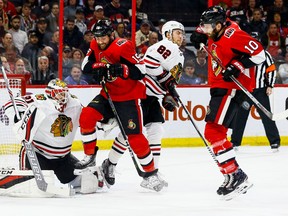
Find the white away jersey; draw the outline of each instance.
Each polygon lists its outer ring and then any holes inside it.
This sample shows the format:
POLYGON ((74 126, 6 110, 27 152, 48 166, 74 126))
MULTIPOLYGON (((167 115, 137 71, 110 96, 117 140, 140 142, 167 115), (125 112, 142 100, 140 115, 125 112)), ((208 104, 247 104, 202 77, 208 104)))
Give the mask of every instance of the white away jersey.
MULTIPOLYGON (((69 95, 69 97, 67 105, 63 112, 59 112, 55 107, 51 99, 49 99, 43 94, 39 94, 35 95, 27 95, 20 98, 14 98, 19 111, 23 111, 31 106, 32 104, 46 114, 45 119, 38 124, 40 124, 33 138, 33 144, 35 148, 35 151, 39 153, 45 157, 49 159, 54 159, 63 157, 71 151, 71 147, 78 127, 79 127, 79 118, 82 108, 82 106, 79 100, 73 96, 69 95)), ((10 121, 13 121, 14 117, 14 111, 11 102, 5 105, 5 112, 9 117, 10 121)), ((37 114, 33 121, 37 123, 37 114)))
POLYGON ((173 70, 181 65, 183 68, 184 60, 184 56, 182 52, 179 48, 178 45, 167 39, 164 39, 149 47, 146 52, 144 58, 145 65, 146 69, 147 76, 146 74, 145 80, 147 88, 146 93, 148 95, 154 96, 161 95, 165 94, 166 91, 158 84, 156 76, 160 75, 165 71, 173 72, 173 70))

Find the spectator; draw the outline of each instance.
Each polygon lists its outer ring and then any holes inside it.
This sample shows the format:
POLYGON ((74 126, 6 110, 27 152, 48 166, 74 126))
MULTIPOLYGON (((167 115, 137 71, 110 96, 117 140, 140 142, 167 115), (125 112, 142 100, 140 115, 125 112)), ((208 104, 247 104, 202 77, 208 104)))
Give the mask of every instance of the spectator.
POLYGON ((100 5, 96 5, 95 8, 95 12, 94 10, 93 16, 89 21, 87 25, 87 29, 90 30, 92 30, 95 24, 100 20, 105 19, 103 7, 100 5))
POLYGON ((127 31, 124 23, 122 22, 121 22, 117 24, 114 32, 115 34, 115 38, 119 38, 118 37, 122 38, 126 38, 127 36, 127 31))
POLYGON ((59 29, 58 23, 59 17, 59 7, 58 2, 54 2, 52 5, 51 13, 46 17, 47 23, 47 31, 51 32, 52 33, 53 33, 59 29))
POLYGON ((6 32, 9 28, 9 18, 5 10, 4 9, 4 4, 3 0, 0 0, 0 16, 2 19, 3 24, 2 24, 4 28, 5 31, 6 29, 6 32))
POLYGON ((251 22, 253 19, 253 14, 254 10, 258 7, 256 3, 256 0, 248 0, 248 4, 246 12, 246 16, 248 17, 248 22, 251 22))
POLYGON ((39 17, 36 23, 36 29, 35 29, 39 40, 38 43, 41 48, 42 48, 50 42, 53 34, 47 30, 47 21, 45 17, 39 17))
POLYGON ((140 56, 144 56, 144 55, 146 52, 148 48, 149 47, 154 44, 158 42, 158 36, 157 32, 152 32, 149 34, 148 41, 143 44, 139 47, 137 48, 137 52, 140 56))
POLYGON ((31 13, 31 9, 30 4, 26 3, 24 3, 22 7, 22 12, 20 16, 21 18, 20 25, 20 29, 26 32, 30 32, 29 31, 34 29, 35 27, 35 21, 33 17, 32 19, 31 13))
POLYGON ((50 80, 55 79, 56 77, 56 75, 50 70, 49 65, 49 61, 48 57, 44 56, 40 56, 39 58, 38 56, 38 66, 35 75, 32 80, 32 84, 48 84, 50 80))
POLYGON ((120 3, 120 0, 111 0, 111 2, 105 5, 104 10, 104 15, 109 18, 114 25, 120 22, 129 23, 129 20, 128 9, 124 8, 120 3))
POLYGON ((76 12, 77 8, 78 8, 82 7, 79 5, 79 0, 68 0, 67 3, 67 4, 64 8, 64 17, 66 18, 71 17, 75 17, 76 12))
POLYGON ((285 57, 285 63, 281 64, 280 65, 278 71, 278 72, 283 84, 288 84, 288 52, 286 52, 285 57))
POLYGON ((20 58, 24 61, 26 70, 32 72, 33 70, 29 61, 25 58, 21 56, 20 55, 18 50, 15 45, 11 44, 12 45, 7 46, 5 50, 4 55, 6 58, 9 64, 11 71, 14 71, 15 69, 15 61, 19 58, 20 58))
POLYGON ((248 31, 247 31, 250 35, 259 40, 263 37, 263 35, 267 33, 268 27, 265 21, 262 20, 262 10, 259 8, 255 8, 253 12, 252 19, 250 23, 248 25, 248 31))
POLYGON ((24 75, 25 76, 26 84, 31 84, 31 74, 30 72, 26 70, 24 61, 20 58, 16 60, 15 65, 14 74, 24 75))
POLYGON ((75 18, 76 16, 75 20, 75 24, 78 28, 83 35, 87 29, 87 26, 85 22, 84 10, 82 8, 78 8, 76 11, 75 18))
POLYGON ((17 15, 16 15, 11 18, 11 28, 7 31, 12 34, 13 41, 15 45, 18 49, 20 53, 21 53, 26 43, 28 43, 28 39, 27 34, 26 32, 21 30, 20 27, 20 23, 21 17, 17 15))
POLYGON ((90 43, 94 37, 94 35, 92 31, 91 30, 87 30, 84 34, 84 39, 82 43, 80 44, 79 49, 84 53, 82 54, 86 54, 88 50, 90 47, 90 43))
POLYGON ((69 85, 86 85, 88 84, 85 80, 81 78, 82 74, 82 71, 80 65, 76 64, 74 64, 71 70, 71 74, 63 80, 69 85))
POLYGON ((208 68, 207 57, 207 53, 203 50, 197 50, 197 54, 194 64, 195 62, 195 73, 204 81, 202 82, 207 84, 208 80, 208 68))
POLYGON ((56 53, 55 52, 52 47, 48 46, 44 46, 46 47, 42 48, 40 56, 47 56, 49 60, 49 66, 51 71, 56 75, 58 74, 58 57, 56 53))
POLYGON ((150 29, 150 22, 147 20, 143 20, 140 26, 140 28, 137 32, 136 30, 136 38, 135 36, 136 44, 136 48, 141 48, 141 44, 142 45, 150 39, 148 37, 151 32, 150 29))
POLYGON ((271 22, 273 21, 273 17, 276 12, 277 12, 281 14, 281 18, 286 21, 288 18, 288 10, 286 6, 284 5, 283 0, 274 0, 274 4, 269 7, 267 11, 267 18, 266 22, 270 23, 271 22))
POLYGON ((73 49, 71 53, 71 57, 73 64, 77 64, 81 65, 84 58, 85 57, 83 53, 80 49, 73 49))
POLYGON ((3 19, 0 15, 0 38, 2 38, 6 32, 6 31, 3 25, 3 19))
POLYGON ((17 13, 15 6, 10 1, 6 0, 2 0, 4 5, 4 6, 3 8, 6 13, 7 13, 8 17, 12 17, 18 14, 17 13))
POLYGON ((75 27, 75 23, 73 18, 67 18, 66 23, 64 28, 63 37, 63 43, 71 47, 72 48, 78 48, 83 40, 83 35, 80 31, 76 25, 75 27))
MULTIPOLYGON (((43 5, 39 5, 38 0, 25 0, 30 4, 31 10, 31 16, 35 18, 35 19, 41 16, 45 16, 48 10, 49 10, 49 6, 47 4, 43 5)), ((42 4, 42 1, 41 2, 42 4)))
POLYGON ((184 36, 182 43, 180 47, 180 49, 183 53, 185 60, 186 61, 191 60, 195 60, 196 56, 194 52, 194 51, 191 50, 186 47, 187 43, 186 41, 186 37, 184 36))
POLYGON ((51 40, 48 45, 53 48, 54 51, 57 55, 58 57, 59 42, 59 32, 57 29, 53 34, 52 38, 51 39, 51 40))
POLYGON ((237 22, 242 30, 247 31, 248 20, 247 19, 246 14, 246 10, 242 7, 241 2, 242 4, 241 0, 231 0, 231 6, 227 11, 227 17, 233 21, 237 22))
POLYGON ((8 62, 6 57, 4 56, 0 56, 2 63, 3 66, 5 70, 6 74, 13 74, 13 73, 10 68, 10 66, 8 62))
POLYGON ((166 20, 164 19, 160 19, 158 22, 157 33, 158 31, 158 41, 161 41, 163 37, 162 36, 162 27, 166 22, 166 20))
POLYGON ((195 65, 193 61, 191 60, 185 62, 184 69, 181 77, 179 81, 179 84, 190 85, 195 84, 199 84, 203 83, 203 80, 195 74, 195 65))
POLYGON ((29 35, 29 40, 27 44, 25 46, 21 54, 24 58, 28 59, 28 60, 32 67, 34 72, 37 69, 38 65, 38 57, 41 53, 41 48, 39 45, 38 41, 39 41, 37 33, 35 30, 33 30, 28 33, 29 35))
POLYGON ((1 39, 2 43, 0 45, 0 52, 3 53, 4 53, 7 47, 11 45, 14 45, 13 40, 12 34, 8 32, 6 32, 1 39))
POLYGON ((95 8, 97 4, 96 5, 96 0, 86 0, 84 3, 84 13, 87 24, 88 23, 93 19, 95 8))
MULTIPOLYGON (((136 19, 137 29, 138 29, 141 23, 144 19, 148 19, 148 15, 147 14, 143 9, 142 4, 142 0, 136 0, 136 19)), ((131 23, 132 17, 132 9, 129 9, 128 12, 130 21, 131 23)))
POLYGON ((286 38, 287 34, 288 36, 288 31, 287 20, 282 20, 281 14, 279 12, 275 12, 273 18, 273 20, 276 24, 279 32, 282 37, 286 38))
POLYGON ((63 80, 70 75, 70 72, 73 65, 71 57, 71 51, 72 51, 70 47, 67 45, 65 45, 63 49, 62 56, 62 72, 63 80))
POLYGON ((277 26, 275 22, 271 22, 269 25, 267 34, 263 35, 263 36, 261 39, 261 41, 264 47, 271 55, 276 63, 278 62, 276 61, 282 60, 284 59, 285 47, 285 38, 281 37, 280 32, 279 34, 277 26))

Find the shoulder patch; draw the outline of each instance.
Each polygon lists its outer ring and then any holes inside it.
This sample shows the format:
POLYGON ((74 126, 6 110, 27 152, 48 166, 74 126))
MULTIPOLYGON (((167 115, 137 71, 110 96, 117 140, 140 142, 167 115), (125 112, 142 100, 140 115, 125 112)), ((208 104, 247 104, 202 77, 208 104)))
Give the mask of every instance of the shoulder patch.
POLYGON ((224 35, 225 37, 229 38, 233 35, 236 30, 233 28, 229 28, 225 30, 224 35))
POLYGON ((43 94, 36 94, 35 96, 36 100, 46 100, 47 99, 45 95, 43 94))
POLYGON ((119 46, 120 46, 126 43, 128 41, 125 39, 120 39, 115 43, 119 46))

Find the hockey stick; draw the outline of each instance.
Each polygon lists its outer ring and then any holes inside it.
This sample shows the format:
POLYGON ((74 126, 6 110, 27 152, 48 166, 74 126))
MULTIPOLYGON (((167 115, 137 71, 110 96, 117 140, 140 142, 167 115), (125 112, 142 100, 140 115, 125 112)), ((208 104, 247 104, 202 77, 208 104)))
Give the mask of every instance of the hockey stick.
MULTIPOLYGON (((37 186, 42 191, 63 196, 69 196, 73 194, 74 194, 74 192, 68 188, 61 188, 53 187, 55 186, 49 184, 45 181, 44 176, 40 167, 39 162, 34 149, 33 145, 24 140, 23 139, 22 143, 25 148, 27 152, 27 156, 33 172, 37 186)), ((6 74, 4 67, 3 67, 1 59, 0 60, 0 64, 7 90, 8 90, 9 96, 13 105, 17 120, 20 120, 20 116, 14 99, 13 94, 10 88, 9 81, 6 74)), ((29 110, 28 110, 26 118, 23 119, 22 122, 23 127, 26 127, 27 122, 29 121, 29 117, 34 113, 29 110)), ((34 112, 36 111, 35 109, 34 112)))
MULTIPOLYGON (((238 80, 232 75, 230 77, 233 82, 246 94, 261 111, 270 119, 274 121, 284 119, 288 117, 288 110, 286 110, 282 112, 274 114, 269 111, 253 96, 238 80)), ((217 57, 212 54, 210 50, 202 43, 200 45, 200 49, 204 49, 210 57, 214 60, 219 64, 221 68, 226 69, 226 67, 224 67, 222 63, 217 57)))
POLYGON ((177 98, 184 110, 188 116, 189 119, 196 130, 198 134, 204 143, 206 147, 213 159, 217 165, 218 167, 218 162, 215 155, 212 151, 203 135, 202 134, 193 120, 192 116, 191 115, 187 109, 184 105, 182 101, 178 95, 178 98, 177 98))
POLYGON ((130 145, 126 134, 123 126, 114 104, 111 98, 107 88, 103 79, 101 82, 101 84, 103 89, 107 97, 108 101, 113 113, 114 114, 120 129, 122 135, 125 141, 126 146, 127 146, 132 159, 138 174, 140 177, 144 177, 146 176, 146 172, 143 172, 140 168, 136 160, 133 152, 130 145))

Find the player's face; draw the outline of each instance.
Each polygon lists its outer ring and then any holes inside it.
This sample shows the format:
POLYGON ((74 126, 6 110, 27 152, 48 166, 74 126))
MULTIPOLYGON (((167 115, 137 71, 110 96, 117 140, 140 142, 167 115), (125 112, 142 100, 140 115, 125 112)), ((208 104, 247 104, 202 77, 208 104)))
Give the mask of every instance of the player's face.
POLYGON ((212 34, 213 30, 213 29, 211 24, 201 24, 201 26, 200 26, 203 32, 204 33, 208 35, 209 36, 212 34))
POLYGON ((99 49, 104 50, 107 48, 110 43, 110 37, 107 35, 100 37, 96 37, 96 39, 99 49))
POLYGON ((179 46, 181 46, 183 41, 184 35, 182 30, 178 29, 174 30, 173 29, 172 36, 172 41, 178 45, 179 46))

